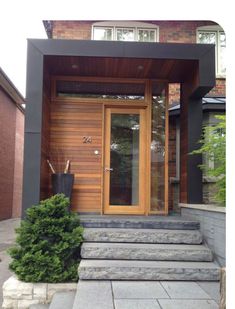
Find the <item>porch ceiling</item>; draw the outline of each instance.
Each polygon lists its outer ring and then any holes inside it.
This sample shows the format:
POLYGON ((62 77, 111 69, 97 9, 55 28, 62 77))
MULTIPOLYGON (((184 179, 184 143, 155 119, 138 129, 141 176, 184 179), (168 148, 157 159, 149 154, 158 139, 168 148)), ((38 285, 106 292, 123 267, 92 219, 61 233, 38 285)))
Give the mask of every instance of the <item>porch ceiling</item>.
POLYGON ((44 67, 50 75, 79 76, 90 76, 105 77, 126 78, 161 79, 174 83, 186 81, 188 76, 193 72, 196 72, 198 65, 198 60, 172 59, 156 59, 134 58, 102 57, 87 57, 65 56, 45 56, 44 67))

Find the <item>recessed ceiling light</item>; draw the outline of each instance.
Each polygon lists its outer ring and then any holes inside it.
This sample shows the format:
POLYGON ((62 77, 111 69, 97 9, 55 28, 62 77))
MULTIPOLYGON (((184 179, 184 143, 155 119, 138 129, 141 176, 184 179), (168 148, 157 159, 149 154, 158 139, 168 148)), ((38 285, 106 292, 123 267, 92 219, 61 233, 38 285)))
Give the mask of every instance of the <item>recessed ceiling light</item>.
POLYGON ((144 66, 142 65, 140 65, 136 68, 141 71, 142 70, 144 69, 144 66))

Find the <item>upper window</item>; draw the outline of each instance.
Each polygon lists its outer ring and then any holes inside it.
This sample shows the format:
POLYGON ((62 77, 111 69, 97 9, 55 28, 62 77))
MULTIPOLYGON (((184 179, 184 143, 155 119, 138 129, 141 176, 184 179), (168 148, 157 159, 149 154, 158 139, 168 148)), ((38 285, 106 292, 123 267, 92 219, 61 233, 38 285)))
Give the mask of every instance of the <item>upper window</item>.
POLYGON ((226 47, 226 38, 225 33, 222 28, 215 26, 217 27, 211 27, 205 26, 207 27, 200 27, 197 31, 197 42, 200 43, 211 44, 215 44, 216 52, 216 75, 218 76, 222 76, 224 77, 226 73, 225 53, 226 47))
POLYGON ((92 38, 95 40, 106 40, 127 41, 151 42, 158 42, 158 26, 151 24, 136 22, 120 22, 101 22, 93 24, 92 38))

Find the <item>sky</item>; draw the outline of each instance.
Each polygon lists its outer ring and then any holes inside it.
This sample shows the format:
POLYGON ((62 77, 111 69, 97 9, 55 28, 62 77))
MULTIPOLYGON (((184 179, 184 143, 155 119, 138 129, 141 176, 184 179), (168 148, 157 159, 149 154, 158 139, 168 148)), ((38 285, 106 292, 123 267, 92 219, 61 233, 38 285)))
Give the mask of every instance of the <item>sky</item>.
POLYGON ((47 38, 46 33, 44 29, 42 21, 40 19, 36 20, 33 20, 31 24, 21 21, 14 23, 14 27, 6 25, 2 25, 2 22, 0 21, 1 36, 0 61, 0 66, 10 79, 22 95, 25 97, 26 79, 26 71, 27 49, 27 38, 47 38), (3 29, 7 29, 4 32, 3 29))
MULTIPOLYGON (((228 190, 227 204, 233 206, 227 209, 227 239, 233 242, 235 215, 234 187, 235 181, 235 165, 234 112, 235 107, 234 88, 235 82, 234 78, 235 74, 235 47, 234 32, 235 26, 234 9, 232 8, 233 0, 227 0, 222 1, 214 0, 180 0, 176 1, 170 0, 149 0, 139 1, 118 0, 113 2, 110 0, 88 0, 84 1, 80 0, 68 0, 64 1, 56 0, 2 0, 0 8, 0 66, 23 96, 25 96, 26 80, 27 38, 46 38, 46 33, 43 26, 42 20, 51 20, 55 19, 70 20, 163 20, 212 20, 217 22, 225 29, 227 38, 227 88, 226 92, 227 100, 227 139, 229 142, 227 144, 227 177, 232 185, 232 189, 228 190)), ((230 268, 228 275, 230 281, 235 278, 235 271, 234 254, 228 252, 228 264, 230 268)), ((232 301, 234 284, 227 287, 227 296, 232 301)))
POLYGON ((192 2, 186 0, 170 1, 145 0, 143 6, 143 2, 120 0, 114 11, 111 1, 105 0, 94 1, 68 0, 64 1, 54 0, 42 0, 38 1, 22 0, 2 0, 0 11, 0 65, 10 79, 23 96, 25 96, 26 82, 27 38, 47 38, 45 30, 43 26, 42 20, 65 19, 84 20, 121 19, 125 20, 137 19, 142 20, 161 19, 166 20, 183 19, 200 19, 204 20, 211 19, 216 21, 223 25, 226 20, 225 15, 221 9, 221 1, 207 1, 197 0, 197 5, 192 9, 189 4, 192 2), (218 2, 220 6, 215 5, 218 2), (150 7, 156 10, 149 9, 150 7))

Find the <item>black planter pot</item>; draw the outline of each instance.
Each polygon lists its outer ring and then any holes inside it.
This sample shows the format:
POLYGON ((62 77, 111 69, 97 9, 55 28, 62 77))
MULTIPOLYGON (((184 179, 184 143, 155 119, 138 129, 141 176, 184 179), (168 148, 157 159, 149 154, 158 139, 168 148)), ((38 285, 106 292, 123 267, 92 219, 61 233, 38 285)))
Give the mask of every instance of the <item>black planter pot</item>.
POLYGON ((67 197, 70 199, 71 199, 72 190, 74 181, 74 174, 57 173, 51 175, 52 185, 52 191, 53 195, 60 193, 62 193, 67 197))

